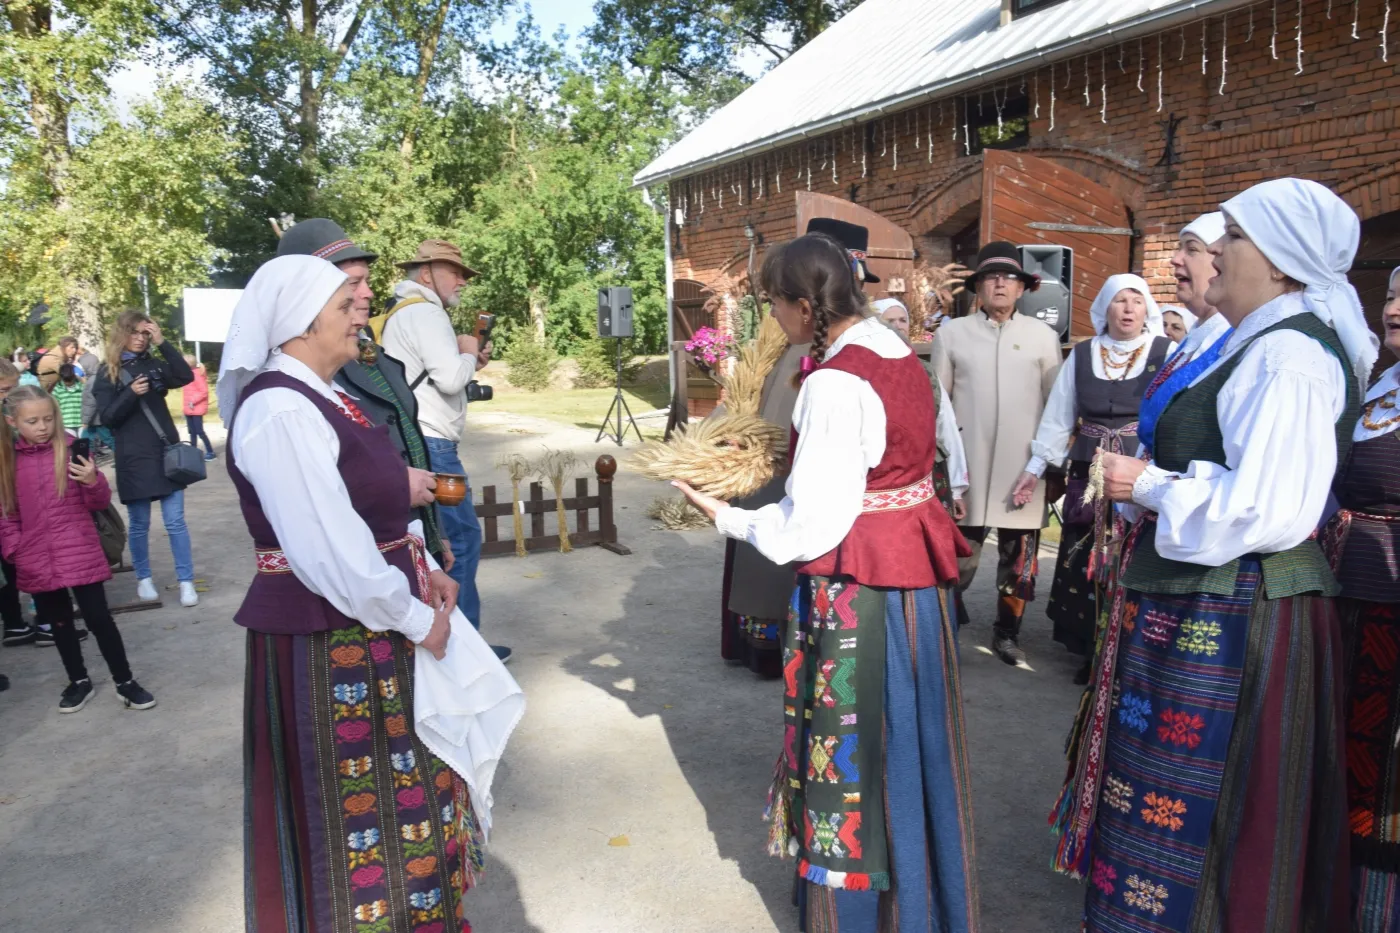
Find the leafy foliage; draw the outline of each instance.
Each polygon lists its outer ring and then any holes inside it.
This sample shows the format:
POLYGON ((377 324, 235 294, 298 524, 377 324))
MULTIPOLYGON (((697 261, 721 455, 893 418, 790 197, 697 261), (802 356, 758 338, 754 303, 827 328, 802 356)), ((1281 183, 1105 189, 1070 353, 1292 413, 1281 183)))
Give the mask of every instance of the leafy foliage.
POLYGON ((621 353, 621 376, 623 384, 636 383, 643 365, 636 358, 636 342, 632 339, 601 339, 595 338, 583 344, 575 356, 579 369, 574 386, 582 388, 600 388, 614 385, 617 379, 617 355, 621 353))
POLYGON ((514 342, 504 356, 510 368, 507 378, 512 385, 533 392, 539 392, 549 388, 558 363, 558 356, 552 348, 526 336, 514 342))

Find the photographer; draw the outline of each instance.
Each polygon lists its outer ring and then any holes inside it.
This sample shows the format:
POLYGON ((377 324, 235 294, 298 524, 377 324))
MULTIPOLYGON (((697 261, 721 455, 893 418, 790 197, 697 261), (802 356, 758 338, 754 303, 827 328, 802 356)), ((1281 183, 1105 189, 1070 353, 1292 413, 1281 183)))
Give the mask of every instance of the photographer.
MULTIPOLYGON (((389 355, 401 362, 418 404, 418 419, 433 471, 466 475, 458 450, 464 430, 468 388, 477 370, 489 364, 492 346, 479 347, 473 335, 456 335, 447 309, 458 306, 462 289, 476 272, 465 265, 459 248, 442 240, 425 240, 410 261, 399 263, 405 278, 394 287, 395 303, 381 320, 383 345, 389 355)), ((442 531, 456 559, 449 574, 459 583, 458 606, 473 625, 480 629, 481 607, 475 579, 482 539, 468 480, 468 493, 462 505, 438 508, 442 531)), ((492 645, 503 662, 512 654, 509 648, 492 645)))
POLYGON ((159 326, 148 316, 135 310, 120 314, 109 335, 105 359, 99 366, 92 390, 100 422, 114 433, 116 441, 115 469, 119 499, 128 508, 129 542, 141 600, 155 600, 160 597, 151 577, 148 540, 152 500, 160 500, 162 518, 170 541, 180 587, 180 604, 189 607, 197 604, 191 541, 184 517, 184 488, 165 476, 164 457, 167 443, 178 443, 179 437, 165 402, 167 392, 192 382, 195 377, 176 346, 165 340, 159 326), (152 417, 166 437, 164 441, 152 423, 152 417), (160 352, 158 357, 149 352, 153 345, 160 352))

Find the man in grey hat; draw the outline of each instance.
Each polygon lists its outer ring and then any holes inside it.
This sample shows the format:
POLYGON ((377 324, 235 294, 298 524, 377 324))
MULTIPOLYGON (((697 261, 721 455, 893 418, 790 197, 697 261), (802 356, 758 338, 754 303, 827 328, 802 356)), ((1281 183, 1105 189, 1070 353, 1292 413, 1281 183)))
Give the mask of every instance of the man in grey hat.
MULTIPOLYGON (((491 344, 481 347, 473 334, 456 335, 448 309, 457 307, 463 287, 477 273, 464 263, 460 248, 442 239, 423 240, 413 258, 398 264, 405 276, 394 288, 395 304, 373 323, 382 327, 382 341, 389 354, 402 361, 419 407, 419 419, 433 471, 466 475, 458 449, 464 433, 468 383, 490 361, 491 344)), ((475 627, 481 626, 481 602, 475 579, 483 535, 475 514, 468 480, 468 494, 461 505, 439 508, 443 531, 457 559, 450 575, 459 583, 458 606, 475 627)), ((512 652, 508 647, 492 645, 498 657, 507 662, 512 652)))
MULTIPOLYGON (((437 512, 432 499, 433 480, 427 448, 417 423, 417 402, 406 381, 403 365, 366 336, 361 342, 361 358, 344 366, 334 377, 335 385, 354 397, 367 418, 377 425, 389 425, 390 435, 408 467, 416 516, 423 521, 426 548, 450 575, 454 555, 441 535, 437 512)), ((354 290, 353 311, 367 320, 374 296, 367 282, 369 269, 378 256, 355 245, 340 226, 328 219, 314 218, 295 224, 284 233, 278 247, 277 255, 311 255, 327 260, 345 272, 354 290)))

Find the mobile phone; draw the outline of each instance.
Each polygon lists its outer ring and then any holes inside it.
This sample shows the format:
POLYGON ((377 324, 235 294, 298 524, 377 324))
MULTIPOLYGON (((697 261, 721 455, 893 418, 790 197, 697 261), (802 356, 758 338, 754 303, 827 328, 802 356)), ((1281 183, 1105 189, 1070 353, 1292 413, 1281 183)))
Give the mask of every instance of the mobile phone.
POLYGON ((80 438, 71 442, 69 446, 70 454, 73 459, 81 458, 86 461, 91 461, 90 441, 86 438, 80 438))

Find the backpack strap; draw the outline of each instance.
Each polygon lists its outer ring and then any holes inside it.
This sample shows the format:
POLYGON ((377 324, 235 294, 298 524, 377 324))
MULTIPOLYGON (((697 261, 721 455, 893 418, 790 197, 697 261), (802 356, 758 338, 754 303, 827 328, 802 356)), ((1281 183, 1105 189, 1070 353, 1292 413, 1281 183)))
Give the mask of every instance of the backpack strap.
POLYGON ((394 304, 383 314, 372 316, 369 320, 369 325, 374 336, 375 342, 382 345, 384 332, 391 317, 399 311, 409 306, 420 303, 426 303, 427 299, 421 296, 414 295, 402 299, 394 304))

